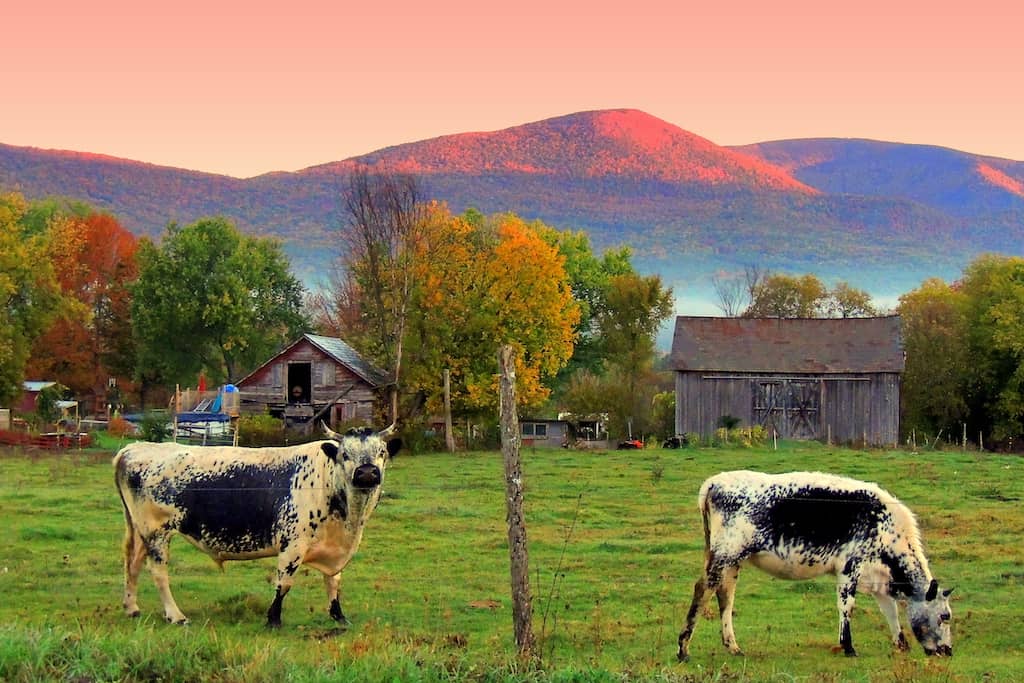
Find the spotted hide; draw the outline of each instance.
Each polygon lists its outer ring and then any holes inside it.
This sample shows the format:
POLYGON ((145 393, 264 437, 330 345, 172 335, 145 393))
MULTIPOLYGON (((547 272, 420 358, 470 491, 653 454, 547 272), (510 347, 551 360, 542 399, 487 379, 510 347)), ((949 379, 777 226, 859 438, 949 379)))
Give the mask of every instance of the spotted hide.
POLYGON ((874 484, 822 473, 800 472, 772 475, 749 471, 734 471, 717 474, 704 482, 697 496, 705 533, 705 565, 703 575, 695 584, 692 602, 678 641, 678 659, 686 661, 698 612, 706 609, 711 593, 716 595, 720 611, 722 643, 733 654, 741 654, 733 629, 733 604, 740 565, 750 564, 783 579, 809 579, 829 572, 837 577, 840 646, 847 656, 856 656, 850 629, 850 616, 858 590, 874 595, 887 621, 895 647, 906 650, 910 646, 899 624, 898 601, 905 601, 911 629, 927 654, 952 655, 948 590, 940 592, 924 554, 916 520, 908 508, 874 484))
POLYGON ((167 566, 170 538, 178 532, 222 566, 223 562, 277 556, 276 592, 267 617, 269 627, 280 626, 282 601, 291 587, 296 570, 304 563, 324 573, 331 618, 347 624, 338 596, 340 573, 359 547, 365 524, 378 502, 386 464, 402 445, 400 439, 389 438, 394 426, 379 433, 366 430, 338 434, 323 425, 329 439, 295 446, 268 448, 202 447, 174 444, 137 443, 126 446, 114 457, 115 480, 124 508, 126 527, 124 546, 124 607, 130 616, 138 616, 137 585, 140 568, 146 559, 158 590, 166 619, 174 623, 188 623, 170 592, 167 566))

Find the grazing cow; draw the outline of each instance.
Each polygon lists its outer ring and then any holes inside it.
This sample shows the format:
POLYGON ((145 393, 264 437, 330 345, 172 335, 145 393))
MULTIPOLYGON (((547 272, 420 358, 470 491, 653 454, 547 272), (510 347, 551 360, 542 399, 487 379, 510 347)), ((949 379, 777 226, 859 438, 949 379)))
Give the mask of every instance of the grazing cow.
POLYGON ((924 554, 916 521, 910 509, 874 484, 822 473, 800 472, 772 475, 749 471, 734 471, 717 474, 704 482, 697 496, 705 533, 705 569, 696 584, 686 623, 679 636, 678 660, 688 660, 688 647, 699 611, 705 609, 711 593, 716 593, 720 612, 723 645, 733 654, 742 654, 733 631, 732 612, 740 563, 749 563, 781 579, 809 579, 828 573, 836 575, 840 618, 839 643, 847 656, 856 656, 850 629, 850 616, 858 590, 874 595, 887 621, 896 648, 910 649, 899 623, 897 601, 905 598, 912 631, 928 655, 952 655, 949 598, 952 589, 940 592, 924 554))
POLYGON ((384 471, 389 460, 401 447, 401 439, 390 438, 394 425, 377 434, 368 429, 339 434, 322 425, 330 439, 293 446, 268 448, 200 447, 167 443, 135 443, 122 448, 113 460, 116 485, 125 509, 126 529, 124 545, 125 592, 123 605, 130 616, 138 616, 137 582, 142 563, 147 557, 163 606, 165 619, 174 623, 188 623, 170 592, 167 567, 170 537, 177 531, 221 566, 223 562, 277 556, 276 593, 266 618, 270 627, 280 626, 282 602, 293 583, 293 576, 300 565, 308 565, 324 573, 331 618, 347 624, 338 597, 340 574, 360 545, 364 526, 379 500, 384 471))

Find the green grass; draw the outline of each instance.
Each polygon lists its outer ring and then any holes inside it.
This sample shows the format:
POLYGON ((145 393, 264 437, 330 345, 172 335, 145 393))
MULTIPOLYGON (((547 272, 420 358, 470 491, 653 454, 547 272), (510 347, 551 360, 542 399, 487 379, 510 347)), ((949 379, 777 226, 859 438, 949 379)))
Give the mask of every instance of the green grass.
POLYGON ((369 523, 360 552, 342 576, 342 604, 353 625, 342 631, 329 618, 320 574, 303 568, 284 605, 282 630, 267 632, 263 621, 273 593, 273 560, 227 563, 224 573, 180 537, 172 545, 171 587, 192 625, 180 628, 162 622, 159 600, 147 571, 140 580, 141 619, 127 619, 121 609, 123 520, 109 462, 113 450, 47 455, 0 454, 0 680, 7 681, 492 681, 1024 681, 1024 543, 1024 458, 973 453, 865 451, 786 442, 777 450, 698 449, 594 452, 523 451, 534 622, 542 661, 531 667, 516 660, 512 631, 501 454, 400 455, 388 471, 385 498, 369 523), (702 533, 694 499, 700 483, 708 475, 735 467, 776 471, 816 469, 877 481, 918 514, 933 571, 945 586, 954 586, 954 659, 927 659, 916 644, 910 654, 892 651, 883 618, 871 598, 859 600, 852 629, 860 657, 850 660, 834 652, 838 624, 832 578, 786 583, 749 568, 741 574, 736 603, 736 633, 746 657, 730 657, 719 642, 717 618, 699 621, 688 664, 675 664, 676 639, 702 562, 702 533))

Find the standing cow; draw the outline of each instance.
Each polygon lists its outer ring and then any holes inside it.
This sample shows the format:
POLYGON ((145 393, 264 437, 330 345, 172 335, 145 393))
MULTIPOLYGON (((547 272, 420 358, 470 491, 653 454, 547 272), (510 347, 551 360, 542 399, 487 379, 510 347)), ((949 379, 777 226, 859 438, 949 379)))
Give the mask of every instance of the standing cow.
POLYGON ((167 572, 169 541, 177 531, 217 563, 277 556, 276 594, 267 614, 268 626, 280 627, 282 602, 293 583, 294 572, 304 563, 324 573, 331 618, 347 624, 338 597, 340 573, 358 549, 365 524, 380 499, 383 475, 390 458, 401 448, 401 439, 389 438, 395 425, 377 433, 368 429, 339 434, 323 426, 330 439, 293 446, 268 448, 200 447, 167 443, 135 443, 122 448, 113 460, 116 485, 123 503, 126 522, 124 549, 125 592, 123 605, 130 616, 138 616, 137 591, 138 574, 146 557, 169 622, 188 623, 171 594, 167 572))
POLYGON ((940 593, 924 554, 916 521, 910 510, 877 485, 822 473, 800 472, 772 475, 749 471, 734 471, 717 474, 703 482, 698 498, 705 534, 705 569, 696 584, 686 623, 679 636, 678 660, 688 660, 688 647, 699 611, 705 608, 712 592, 718 599, 723 644, 733 654, 742 654, 733 631, 732 609, 740 564, 749 563, 781 579, 809 579, 828 573, 838 576, 839 642, 847 656, 856 656, 850 629, 850 616, 857 590, 874 595, 888 623, 895 646, 906 651, 910 647, 899 624, 897 599, 905 599, 911 628, 927 654, 952 655, 949 598, 952 589, 940 593))

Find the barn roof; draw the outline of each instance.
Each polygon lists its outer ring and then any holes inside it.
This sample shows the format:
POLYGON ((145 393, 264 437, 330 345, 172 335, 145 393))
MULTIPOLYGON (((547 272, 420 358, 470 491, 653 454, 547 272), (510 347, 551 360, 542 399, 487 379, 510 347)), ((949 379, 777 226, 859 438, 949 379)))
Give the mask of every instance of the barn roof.
POLYGON ((900 373, 905 368, 899 316, 864 318, 822 319, 728 318, 678 316, 676 324, 670 360, 672 369, 680 371, 757 372, 804 374, 853 372, 860 373, 900 373))
POLYGON ((348 368, 362 379, 375 388, 388 384, 388 378, 387 373, 365 360, 361 355, 341 339, 307 333, 290 344, 262 364, 254 371, 235 383, 242 386, 261 369, 303 341, 306 340, 334 360, 348 368))
POLYGON ((305 334, 304 337, 329 356, 348 367, 371 385, 380 386, 387 384, 387 374, 367 361, 357 352, 345 342, 339 338, 310 334, 305 334))

